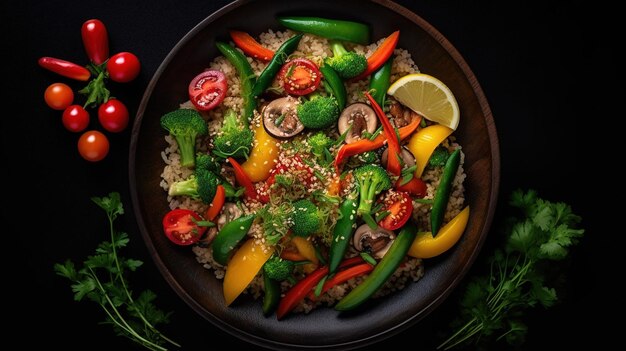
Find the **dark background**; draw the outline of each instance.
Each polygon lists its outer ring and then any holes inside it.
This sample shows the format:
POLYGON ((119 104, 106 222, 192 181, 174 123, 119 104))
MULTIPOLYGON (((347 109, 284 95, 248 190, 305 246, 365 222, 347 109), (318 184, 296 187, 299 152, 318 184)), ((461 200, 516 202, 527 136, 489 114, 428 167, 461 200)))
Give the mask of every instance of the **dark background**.
MULTIPOLYGON (((109 236, 105 215, 88 198, 119 190, 127 210, 116 226, 131 233, 131 243, 123 255, 143 260, 146 264, 130 278, 135 291, 150 288, 158 294, 157 306, 175 312, 164 332, 188 350, 215 348, 214 339, 233 347, 251 347, 196 315, 166 284, 148 254, 135 223, 129 193, 127 161, 131 128, 118 135, 108 134, 112 147, 105 161, 88 164, 78 154, 76 147, 78 136, 65 130, 60 121, 61 112, 48 109, 43 100, 43 92, 50 83, 62 80, 77 90, 82 85, 41 69, 36 63, 40 56, 58 57, 83 64, 87 63, 80 35, 81 23, 90 18, 100 18, 108 27, 111 53, 133 51, 143 63, 140 78, 129 84, 109 84, 109 89, 135 113, 147 83, 166 54, 185 33, 228 1, 2 1, 2 71, 3 75, 2 153, 7 162, 2 168, 3 190, 4 283, 3 290, 11 297, 4 302, 13 333, 5 334, 5 342, 19 341, 26 348, 43 343, 68 350, 135 348, 123 338, 114 337, 109 327, 97 325, 103 315, 93 303, 75 303, 67 281, 54 275, 52 264, 70 258, 78 262, 91 253, 97 244, 109 236)), ((493 228, 497 228, 505 212, 507 196, 516 188, 536 188, 543 198, 570 203, 583 220, 586 235, 564 266, 565 279, 557 282, 561 303, 550 310, 534 309, 526 313, 530 331, 524 349, 576 347, 591 341, 597 348, 609 342, 611 326, 600 316, 616 308, 609 295, 620 276, 609 271, 618 258, 608 251, 624 228, 603 225, 609 221, 601 195, 618 191, 610 182, 622 180, 613 172, 623 157, 609 144, 623 112, 617 112, 624 95, 617 51, 617 27, 623 27, 615 10, 589 2, 538 3, 498 1, 439 1, 398 1, 435 26, 460 51, 479 80, 491 106, 500 139, 502 167, 499 204, 493 228), (603 163, 602 154, 614 159, 603 163)), ((432 349, 456 313, 457 292, 426 318, 408 330, 373 348, 402 343, 421 349, 432 349)), ((494 229, 470 275, 483 270, 485 257, 500 240, 494 229)), ((101 129, 93 112, 90 128, 101 129)))

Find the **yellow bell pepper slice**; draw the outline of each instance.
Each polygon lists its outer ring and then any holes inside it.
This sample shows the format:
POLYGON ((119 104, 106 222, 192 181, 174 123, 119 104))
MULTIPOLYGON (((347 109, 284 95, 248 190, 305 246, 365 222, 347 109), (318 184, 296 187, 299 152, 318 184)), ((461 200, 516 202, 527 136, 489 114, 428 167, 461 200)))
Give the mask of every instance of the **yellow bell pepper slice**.
POLYGON ((262 268, 264 264, 272 255, 274 250, 271 248, 267 248, 260 244, 256 244, 256 239, 252 238, 246 241, 235 253, 229 262, 226 271, 223 284, 223 292, 226 305, 230 305, 246 288, 262 268))
POLYGON ((312 262, 313 264, 317 265, 319 262, 318 258, 316 254, 315 249, 312 243, 307 239, 302 237, 294 236, 291 240, 294 245, 297 249, 300 254, 308 260, 312 262))
POLYGON ((415 176, 421 178, 423 172, 435 148, 443 142, 448 136, 452 134, 453 130, 443 125, 435 124, 419 130, 411 137, 407 146, 409 150, 416 159, 416 167, 415 176))
POLYGON ((253 149, 248 158, 241 166, 252 182, 258 182, 269 178, 270 172, 274 167, 278 158, 279 148, 276 143, 280 142, 267 133, 261 120, 259 125, 255 130, 255 140, 253 149))
POLYGON ((441 228, 437 236, 434 239, 431 232, 426 232, 418 233, 409 250, 408 255, 418 258, 430 258, 439 255, 448 250, 457 243, 465 230, 469 218, 470 210, 469 206, 467 206, 449 222, 445 226, 441 228))

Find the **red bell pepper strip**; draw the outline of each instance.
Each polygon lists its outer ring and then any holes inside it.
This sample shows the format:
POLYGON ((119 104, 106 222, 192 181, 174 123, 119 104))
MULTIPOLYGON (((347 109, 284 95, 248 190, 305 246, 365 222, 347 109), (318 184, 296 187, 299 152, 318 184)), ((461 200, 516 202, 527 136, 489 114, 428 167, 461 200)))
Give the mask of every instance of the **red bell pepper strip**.
MULTIPOLYGON (((324 266, 319 268, 295 284, 290 290, 286 292, 284 296, 281 300, 276 311, 277 318, 281 319, 299 304, 319 282, 322 278, 328 274, 329 270, 328 266, 324 266)), ((339 265, 339 268, 344 268, 356 265, 357 264, 363 262, 363 260, 359 255, 345 260, 339 265)))
MULTIPOLYGON (((335 286, 343 283, 353 278, 366 274, 370 272, 374 269, 374 266, 368 263, 364 263, 346 269, 338 272, 324 283, 320 295, 324 293, 330 289, 335 286)), ((317 297, 313 291, 308 294, 308 298, 314 301, 317 297)))
POLYGON ((367 58, 367 69, 362 73, 356 77, 351 80, 356 81, 363 79, 367 77, 377 70, 390 58, 393 53, 398 42, 399 38, 400 31, 394 31, 390 36, 386 38, 372 55, 367 58))
MULTIPOLYGON (((344 144, 339 150, 335 160, 335 167, 338 173, 340 166, 347 158, 361 153, 378 149, 382 147, 386 139, 385 135, 382 134, 377 136, 374 140, 362 139, 350 144, 344 144)), ((401 128, 399 128, 400 140, 404 140, 414 132, 418 128, 421 121, 421 117, 415 118, 407 125, 401 128)))
POLYGON ((246 55, 253 57, 262 61, 267 62, 271 60, 274 55, 274 51, 268 49, 264 47, 259 43, 250 35, 247 32, 231 30, 229 33, 233 41, 239 49, 240 48, 246 55))
POLYGON ((265 196, 260 196, 257 191, 253 183, 250 178, 245 172, 239 163, 232 157, 228 157, 228 161, 233 167, 235 175, 236 180, 239 185, 243 186, 245 190, 244 193, 247 197, 251 199, 255 199, 262 203, 266 203, 270 200, 265 196))
POLYGON ((402 167, 398 156, 400 152, 400 146, 398 136, 394 128, 384 112, 368 91, 364 94, 370 102, 383 127, 384 134, 387 139, 389 154, 387 158, 387 171, 394 175, 400 176, 402 167))
POLYGON ((223 206, 225 202, 225 189, 222 185, 218 185, 216 191, 215 195, 213 199, 206 212, 205 217, 206 220, 211 221, 217 217, 223 206))
POLYGON ((38 61, 39 66, 43 68, 58 74, 65 77, 81 81, 86 81, 90 79, 91 74, 88 69, 84 67, 71 62, 56 58, 50 57, 41 57, 38 61))

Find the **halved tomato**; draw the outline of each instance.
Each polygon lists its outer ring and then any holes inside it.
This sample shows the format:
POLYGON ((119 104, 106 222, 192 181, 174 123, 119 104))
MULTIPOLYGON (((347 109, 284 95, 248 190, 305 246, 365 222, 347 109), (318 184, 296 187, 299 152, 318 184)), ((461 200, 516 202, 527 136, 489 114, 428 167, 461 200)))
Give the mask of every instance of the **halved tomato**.
POLYGON ((174 243, 178 245, 189 245, 197 243, 208 227, 199 225, 203 222, 202 217, 194 211, 186 209, 174 209, 167 213, 164 217, 162 222, 164 231, 167 237, 174 243))
POLYGON ((279 81, 288 94, 301 96, 309 94, 316 90, 320 83, 322 75, 317 65, 313 61, 303 58, 297 58, 288 61, 284 64, 278 74, 279 81))
POLYGON ((421 178, 413 177, 410 181, 403 184, 402 178, 398 179, 394 188, 399 191, 407 192, 412 195, 419 198, 423 198, 427 192, 427 188, 426 184, 421 178))
POLYGON ((408 193, 400 191, 388 190, 383 199, 383 207, 380 212, 388 212, 390 213, 378 223, 382 228, 389 230, 395 230, 401 228, 409 219, 413 211, 413 206, 411 198, 408 193))
POLYGON ((223 101, 227 93, 228 87, 226 76, 221 71, 215 70, 207 70, 197 75, 191 82, 188 89, 190 100, 198 110, 205 111, 213 109, 223 101))

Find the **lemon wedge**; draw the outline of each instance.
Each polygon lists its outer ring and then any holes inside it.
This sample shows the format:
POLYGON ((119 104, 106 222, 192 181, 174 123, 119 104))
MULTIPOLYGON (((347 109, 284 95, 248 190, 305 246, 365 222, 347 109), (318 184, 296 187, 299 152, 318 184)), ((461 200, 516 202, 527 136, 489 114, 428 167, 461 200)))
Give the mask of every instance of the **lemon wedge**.
POLYGON ((455 130, 459 124, 460 116, 459 108, 456 100, 450 89, 442 82, 436 78, 426 74, 417 73, 419 74, 410 74, 399 79, 392 84, 388 90, 387 93, 404 105, 427 119, 455 130))

